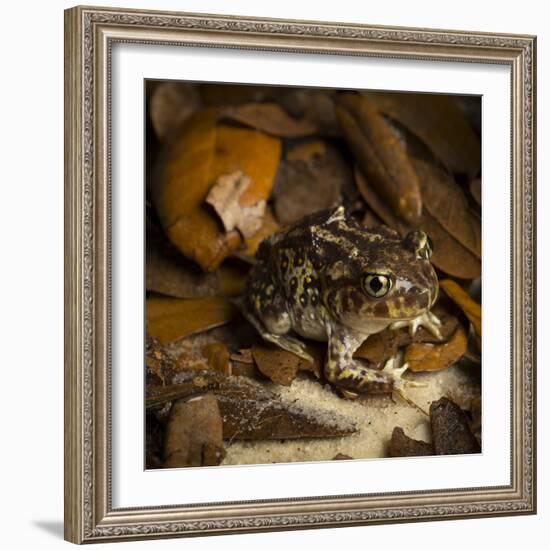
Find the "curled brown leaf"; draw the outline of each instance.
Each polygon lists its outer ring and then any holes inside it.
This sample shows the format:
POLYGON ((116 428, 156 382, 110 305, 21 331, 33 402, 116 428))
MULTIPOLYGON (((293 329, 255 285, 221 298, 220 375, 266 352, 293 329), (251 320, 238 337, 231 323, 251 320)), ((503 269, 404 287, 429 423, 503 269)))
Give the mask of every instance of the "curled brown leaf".
POLYGON ((387 203, 396 215, 406 223, 415 224, 419 222, 422 211, 422 202, 419 183, 416 173, 410 162, 405 148, 391 127, 365 97, 349 93, 339 97, 337 105, 337 114, 345 136, 360 166, 377 192, 387 203))
POLYGON ((443 94, 431 94, 365 91, 360 93, 386 115, 400 123, 421 139, 446 166, 454 172, 463 173, 474 176, 478 173, 481 163, 481 148, 479 138, 467 121, 456 100, 451 96, 443 94))
POLYGON ((451 174, 431 163, 424 160, 413 158, 412 163, 418 175, 421 188, 424 207, 438 222, 442 227, 470 252, 481 259, 481 221, 478 215, 470 208, 465 194, 455 181, 451 174))
POLYGON ((421 218, 418 224, 414 226, 406 224, 400 220, 373 188, 360 169, 356 168, 355 173, 356 182, 361 194, 369 206, 386 224, 395 229, 404 237, 413 228, 420 228, 429 235, 434 244, 434 252, 431 260, 434 265, 447 274, 463 279, 474 279, 481 274, 481 264, 478 258, 461 245, 457 240, 452 237, 426 209, 423 210, 421 218))
POLYGON ((292 117, 281 107, 275 103, 250 103, 236 106, 225 106, 223 109, 223 117, 240 123, 278 137, 293 138, 308 136, 316 133, 316 127, 308 119, 297 119, 292 117))
POLYGON ((455 363, 463 356, 467 349, 467 336, 466 332, 462 326, 458 325, 457 329, 449 341, 441 344, 425 343, 412 343, 408 345, 405 351, 404 360, 409 366, 409 370, 415 372, 443 370, 455 363))

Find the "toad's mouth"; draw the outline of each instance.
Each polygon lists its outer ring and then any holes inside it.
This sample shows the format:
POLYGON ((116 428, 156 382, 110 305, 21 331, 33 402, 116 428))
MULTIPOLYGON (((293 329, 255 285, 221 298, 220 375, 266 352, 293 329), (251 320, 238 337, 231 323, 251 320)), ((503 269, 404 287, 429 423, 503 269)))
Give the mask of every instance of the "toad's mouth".
POLYGON ((372 334, 380 331, 392 324, 398 322, 408 323, 427 313, 431 309, 428 307, 420 309, 417 309, 413 312, 407 313, 402 311, 395 315, 381 316, 373 316, 368 314, 362 315, 348 315, 341 319, 342 323, 359 332, 367 334, 372 334))

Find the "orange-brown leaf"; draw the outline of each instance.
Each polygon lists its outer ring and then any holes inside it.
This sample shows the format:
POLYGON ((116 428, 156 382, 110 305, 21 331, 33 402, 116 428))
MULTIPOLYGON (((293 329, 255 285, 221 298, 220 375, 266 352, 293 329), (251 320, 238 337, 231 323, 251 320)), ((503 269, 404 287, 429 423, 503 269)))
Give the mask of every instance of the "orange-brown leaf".
POLYGON ((261 201, 266 201, 270 194, 281 151, 281 140, 251 129, 225 126, 219 123, 219 109, 211 108, 196 113, 182 127, 179 133, 167 147, 159 159, 158 170, 153 192, 153 196, 159 217, 166 233, 174 245, 186 256, 194 260, 206 271, 214 271, 227 256, 241 244, 241 237, 237 231, 225 232, 215 214, 205 200, 211 188, 220 176, 240 171, 250 179, 251 183, 238 199, 242 207, 252 206, 261 201))
POLYGON ((277 347, 264 344, 253 346, 251 351, 254 361, 261 373, 277 383, 284 385, 290 385, 296 376, 299 370, 311 371, 315 376, 319 378, 324 360, 323 349, 309 343, 306 347, 307 351, 314 359, 313 363, 297 356, 290 352, 277 347))
POLYGON ((252 349, 252 355, 257 366, 260 372, 275 382, 284 385, 290 385, 296 376, 302 359, 296 355, 285 350, 279 348, 263 346, 254 346, 252 349))
POLYGON ((164 297, 151 297, 146 300, 147 333, 156 338, 163 344, 174 341, 189 335, 222 325, 230 321, 237 313, 236 308, 227 299, 216 297, 193 299, 180 299, 164 297))
POLYGON ((209 367, 224 374, 231 374, 230 354, 224 343, 213 343, 212 344, 208 344, 202 348, 202 353, 207 360, 209 367))
POLYGON ((431 371, 436 371, 444 369, 450 366, 456 362, 463 356, 467 349, 467 335, 463 327, 460 324, 457 329, 449 341, 441 344, 419 343, 413 343, 407 346, 404 356, 404 360, 409 366, 409 370, 414 372, 431 371))
POLYGON ((455 302, 464 313, 473 326, 477 336, 481 339, 482 330, 481 313, 481 306, 476 302, 454 281, 450 279, 445 279, 439 282, 440 288, 455 302))

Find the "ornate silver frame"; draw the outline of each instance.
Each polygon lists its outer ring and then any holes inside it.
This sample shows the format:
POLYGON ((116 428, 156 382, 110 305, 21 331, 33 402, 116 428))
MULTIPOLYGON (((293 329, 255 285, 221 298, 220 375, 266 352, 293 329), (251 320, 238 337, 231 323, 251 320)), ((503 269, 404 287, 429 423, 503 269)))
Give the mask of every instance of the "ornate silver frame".
POLYGON ((280 530, 536 513, 535 369, 535 273, 536 230, 535 141, 535 71, 536 37, 527 36, 294 21, 82 7, 65 11, 65 421, 65 538, 75 543, 280 530), (111 45, 117 41, 312 53, 406 58, 504 64, 511 68, 512 76, 512 294, 512 436, 511 485, 501 487, 292 499, 114 510, 111 503, 110 452, 110 294, 109 193, 110 61, 111 45))

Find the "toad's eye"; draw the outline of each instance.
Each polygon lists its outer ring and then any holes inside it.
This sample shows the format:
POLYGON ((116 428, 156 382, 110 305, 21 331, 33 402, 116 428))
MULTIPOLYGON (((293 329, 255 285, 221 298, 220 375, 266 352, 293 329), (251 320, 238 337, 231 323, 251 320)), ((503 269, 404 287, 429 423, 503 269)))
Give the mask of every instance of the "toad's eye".
POLYGON ((363 288, 365 292, 369 295, 373 297, 379 298, 384 296, 388 293, 392 286, 392 281, 390 277, 386 275, 380 274, 366 274, 363 279, 363 288))

